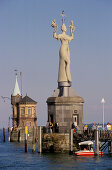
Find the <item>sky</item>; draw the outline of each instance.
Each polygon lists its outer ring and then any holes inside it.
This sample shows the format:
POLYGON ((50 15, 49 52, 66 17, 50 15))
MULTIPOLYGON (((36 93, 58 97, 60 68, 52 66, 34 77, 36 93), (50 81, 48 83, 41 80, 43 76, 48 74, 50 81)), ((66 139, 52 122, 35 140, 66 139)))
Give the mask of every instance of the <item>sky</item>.
POLYGON ((0 128, 7 127, 8 125, 8 117, 12 115, 12 109, 10 99, 6 99, 5 103, 1 97, 2 96, 10 98, 15 84, 15 74, 14 70, 18 69, 18 82, 20 88, 20 72, 22 72, 22 78, 23 96, 27 95, 37 102, 37 117, 38 125, 44 125, 47 120, 47 106, 46 102, 47 98, 51 96, 53 92, 58 86, 57 82, 59 62, 59 50, 61 43, 53 38, 53 29, 51 25, 52 20, 55 19, 58 26, 57 34, 61 33, 61 28, 62 20, 61 14, 64 9, 66 17, 65 24, 67 28, 67 34, 70 34, 69 26, 72 19, 76 29, 74 33, 74 40, 71 41, 69 45, 70 50, 71 64, 72 86, 79 96, 83 97, 85 102, 83 116, 84 123, 90 123, 94 122, 98 123, 102 123, 102 109, 101 98, 105 99, 104 111, 105 117, 105 123, 109 122, 112 123, 112 46, 112 0, 46 0, 0 0, 0 128))

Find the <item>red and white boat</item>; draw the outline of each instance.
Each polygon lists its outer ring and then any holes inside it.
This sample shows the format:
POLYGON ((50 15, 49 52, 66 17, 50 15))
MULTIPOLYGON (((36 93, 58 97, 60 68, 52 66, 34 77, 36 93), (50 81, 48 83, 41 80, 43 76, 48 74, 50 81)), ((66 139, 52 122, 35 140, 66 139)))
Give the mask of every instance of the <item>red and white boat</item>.
MULTIPOLYGON (((83 141, 85 142, 80 142, 79 144, 80 150, 76 152, 75 153, 76 156, 94 156, 95 154, 95 152, 93 150, 93 142, 91 141, 83 141)), ((99 155, 103 155, 103 152, 99 151, 99 155)))

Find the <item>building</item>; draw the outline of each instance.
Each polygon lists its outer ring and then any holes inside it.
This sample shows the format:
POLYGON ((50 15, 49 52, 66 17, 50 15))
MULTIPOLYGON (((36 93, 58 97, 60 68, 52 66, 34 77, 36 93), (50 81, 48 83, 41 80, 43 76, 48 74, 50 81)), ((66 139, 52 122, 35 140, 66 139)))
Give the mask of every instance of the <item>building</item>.
POLYGON ((22 94, 20 92, 18 83, 17 79, 17 75, 16 74, 16 79, 15 86, 13 92, 11 96, 11 101, 13 113, 12 118, 13 127, 13 131, 18 131, 22 129, 24 133, 24 130, 25 126, 28 126, 28 130, 29 132, 33 130, 31 129, 37 129, 37 115, 36 108, 37 102, 32 99, 26 95, 26 96, 22 98, 22 94))
POLYGON ((30 127, 28 128, 37 127, 37 119, 36 106, 37 102, 36 102, 26 95, 25 97, 20 100, 19 105, 19 126, 22 127, 27 126, 30 127))

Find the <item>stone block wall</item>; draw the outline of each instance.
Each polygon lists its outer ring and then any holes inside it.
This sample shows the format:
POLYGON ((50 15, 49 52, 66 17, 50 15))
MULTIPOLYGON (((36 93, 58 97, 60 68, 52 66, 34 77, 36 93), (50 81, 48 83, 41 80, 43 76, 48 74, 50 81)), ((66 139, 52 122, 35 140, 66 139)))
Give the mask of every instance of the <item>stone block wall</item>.
POLYGON ((77 124, 80 130, 84 129, 83 128, 83 105, 84 101, 81 97, 77 96, 75 97, 51 97, 47 99, 48 109, 48 120, 54 123, 52 124, 55 124, 55 122, 58 122, 59 126, 59 133, 69 133, 69 131, 72 127, 72 124, 74 121, 73 117, 76 116, 77 116, 77 124))
MULTIPOLYGON (((24 128, 19 130, 13 130, 11 133, 11 137, 10 135, 11 142, 25 142, 25 129, 24 128)), ((34 129, 30 129, 32 130, 28 131, 28 143, 36 142, 37 140, 38 134, 37 133, 37 129, 36 128, 34 129)))
POLYGON ((62 152, 60 153, 65 152, 69 152, 69 133, 62 134, 58 134, 54 133, 52 134, 43 134, 42 141, 42 152, 62 152))

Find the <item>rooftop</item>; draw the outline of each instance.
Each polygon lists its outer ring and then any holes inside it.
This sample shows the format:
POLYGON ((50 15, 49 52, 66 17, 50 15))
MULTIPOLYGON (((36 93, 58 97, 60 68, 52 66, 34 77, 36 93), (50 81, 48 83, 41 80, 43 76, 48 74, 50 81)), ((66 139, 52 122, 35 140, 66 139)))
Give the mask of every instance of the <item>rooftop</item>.
POLYGON ((21 104, 36 104, 38 103, 26 95, 23 99, 22 97, 22 100, 18 103, 21 104))

